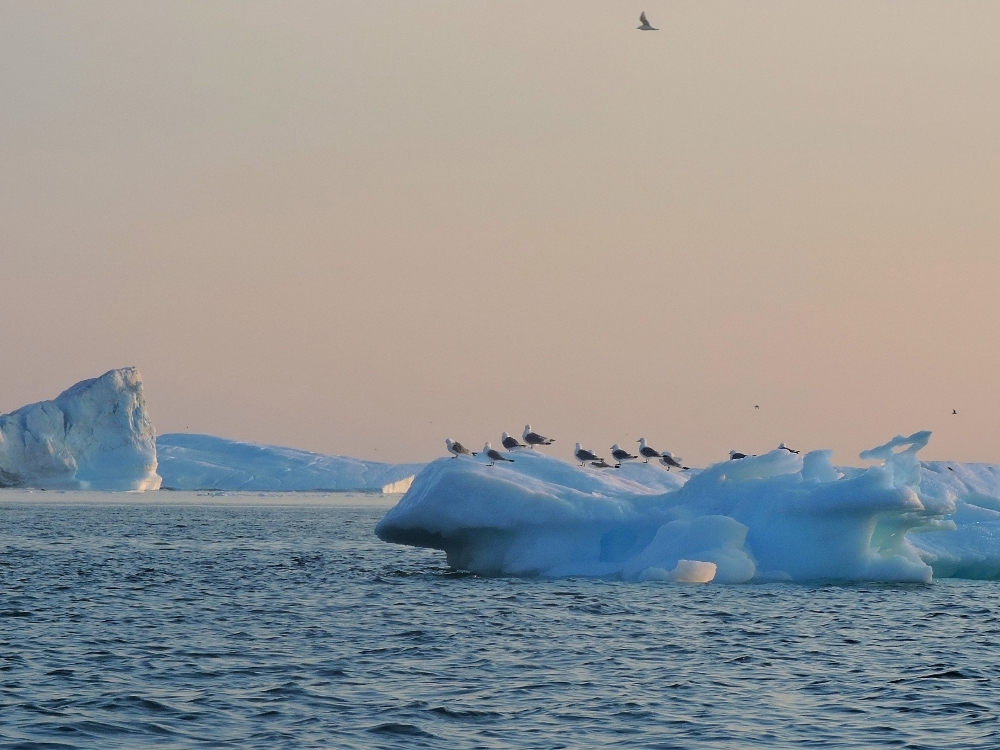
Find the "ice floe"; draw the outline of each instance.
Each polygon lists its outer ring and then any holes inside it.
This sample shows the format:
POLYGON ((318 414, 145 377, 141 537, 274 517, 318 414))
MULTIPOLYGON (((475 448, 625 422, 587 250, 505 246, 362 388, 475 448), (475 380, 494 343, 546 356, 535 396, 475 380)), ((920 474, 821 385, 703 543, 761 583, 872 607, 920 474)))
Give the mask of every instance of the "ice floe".
POLYGON ((514 463, 491 466, 475 458, 438 459, 418 474, 406 496, 379 522, 375 533, 385 541, 444 550, 451 566, 487 575, 601 576, 638 580, 743 582, 773 580, 930 582, 934 576, 1000 577, 1000 466, 937 462, 921 464, 916 455, 931 437, 929 431, 898 437, 861 455, 881 464, 867 468, 833 466, 830 451, 816 451, 802 455, 779 449, 759 456, 721 462, 700 470, 669 472, 655 464, 625 464, 618 470, 583 467, 530 451, 513 451, 514 463))

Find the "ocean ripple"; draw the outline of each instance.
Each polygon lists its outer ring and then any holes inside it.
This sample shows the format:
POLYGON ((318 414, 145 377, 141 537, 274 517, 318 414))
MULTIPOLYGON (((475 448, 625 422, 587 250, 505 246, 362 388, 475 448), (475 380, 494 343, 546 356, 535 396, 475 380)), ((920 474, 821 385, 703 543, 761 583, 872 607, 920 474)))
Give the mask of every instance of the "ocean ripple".
POLYGON ((489 579, 450 570, 436 552, 381 544, 371 532, 386 508, 276 502, 197 504, 173 492, 170 505, 115 495, 103 503, 0 501, 0 746, 12 748, 288 748, 825 747, 975 748, 994 745, 1000 704, 1000 590, 997 583, 943 580, 930 585, 684 585, 591 579, 489 579))

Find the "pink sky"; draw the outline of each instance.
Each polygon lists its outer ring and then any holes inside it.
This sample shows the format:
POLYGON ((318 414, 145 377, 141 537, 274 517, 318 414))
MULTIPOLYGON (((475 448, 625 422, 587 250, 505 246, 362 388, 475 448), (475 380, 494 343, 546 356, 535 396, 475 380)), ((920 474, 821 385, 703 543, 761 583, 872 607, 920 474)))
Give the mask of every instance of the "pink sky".
POLYGON ((72 3, 30 1, 0 4, 0 413, 55 395, 74 382, 122 365, 138 365, 158 432, 191 431, 387 461, 424 460, 442 454, 446 435, 475 446, 531 425, 558 440, 552 453, 568 456, 575 440, 599 449, 644 437, 696 464, 776 446, 836 449, 835 460, 854 463, 859 450, 921 428, 936 433, 922 456, 1000 462, 1000 46, 997 2, 666 2, 438 2, 72 3), (661 32, 636 32, 640 9, 661 32))

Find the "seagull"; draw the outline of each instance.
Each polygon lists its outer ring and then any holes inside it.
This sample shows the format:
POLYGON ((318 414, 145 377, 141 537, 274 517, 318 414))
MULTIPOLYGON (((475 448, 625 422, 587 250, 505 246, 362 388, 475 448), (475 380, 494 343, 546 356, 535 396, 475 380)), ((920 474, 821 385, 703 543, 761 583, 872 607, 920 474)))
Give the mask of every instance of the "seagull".
POLYGON ((506 450, 513 450, 517 448, 526 447, 526 445, 521 443, 514 438, 510 436, 507 432, 503 432, 502 437, 502 444, 506 450))
POLYGON ((580 461, 582 466, 588 461, 603 461, 604 459, 598 456, 593 452, 582 448, 581 444, 578 441, 575 445, 574 457, 580 461))
POLYGON ((747 455, 736 451, 731 449, 730 454, 730 460, 735 460, 742 459, 747 457, 747 455))
POLYGON ((456 458, 460 455, 470 455, 475 456, 477 454, 468 450, 461 443, 452 441, 450 438, 446 438, 446 446, 448 451, 453 454, 453 458, 456 458))
POLYGON ((664 451, 660 457, 660 461, 667 469, 669 471, 671 467, 684 468, 680 462, 682 459, 674 457, 670 451, 664 451))
POLYGON ((637 456, 629 454, 628 452, 620 448, 619 444, 614 444, 611 449, 613 458, 619 463, 615 468, 620 468, 622 462, 628 460, 637 458, 637 456))
POLYGON ((641 438, 637 441, 640 445, 639 452, 645 459, 645 463, 648 463, 650 458, 659 458, 663 455, 651 447, 648 446, 645 438, 641 438))
POLYGON ((800 450, 791 449, 783 442, 778 445, 778 450, 784 450, 794 454, 800 453, 800 450))
POLYGON ((533 449, 535 445, 548 445, 553 444, 554 440, 543 436, 537 433, 531 431, 531 427, 530 424, 526 424, 522 437, 527 444, 533 449))
POLYGON ((507 462, 513 462, 513 459, 506 458, 500 454, 500 452, 492 448, 491 443, 487 442, 484 447, 482 452, 489 458, 491 459, 488 466, 493 466, 496 461, 507 462))
POLYGON ((759 410, 759 405, 755 405, 755 410, 759 410))
POLYGON ((654 30, 659 30, 650 25, 648 20, 644 11, 640 14, 640 21, 641 25, 636 29, 645 31, 654 30))
POLYGON ((953 415, 957 415, 957 412, 954 408, 952 412, 953 415))
POLYGON ((591 466, 598 468, 609 468, 612 466, 603 459, 598 460, 600 461, 591 462, 591 466))

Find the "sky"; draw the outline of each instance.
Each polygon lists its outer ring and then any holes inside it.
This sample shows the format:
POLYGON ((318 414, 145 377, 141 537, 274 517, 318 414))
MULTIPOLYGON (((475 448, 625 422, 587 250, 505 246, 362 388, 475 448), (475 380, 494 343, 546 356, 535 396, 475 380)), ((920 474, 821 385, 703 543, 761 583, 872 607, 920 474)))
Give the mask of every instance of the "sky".
POLYGON ((73 383, 128 364, 138 366, 157 432, 196 432, 375 460, 420 462, 444 454, 445 436, 476 447, 528 423, 557 441, 550 452, 568 457, 576 440, 600 451, 644 437, 696 465, 785 443, 803 449, 832 448, 841 463, 901 432, 935 431, 923 458, 1000 462, 1000 2, 678 0, 539 2, 62 2, 1 0, 0 10, 0 413, 53 397, 73 383), (659 32, 636 31, 642 9, 659 32))

